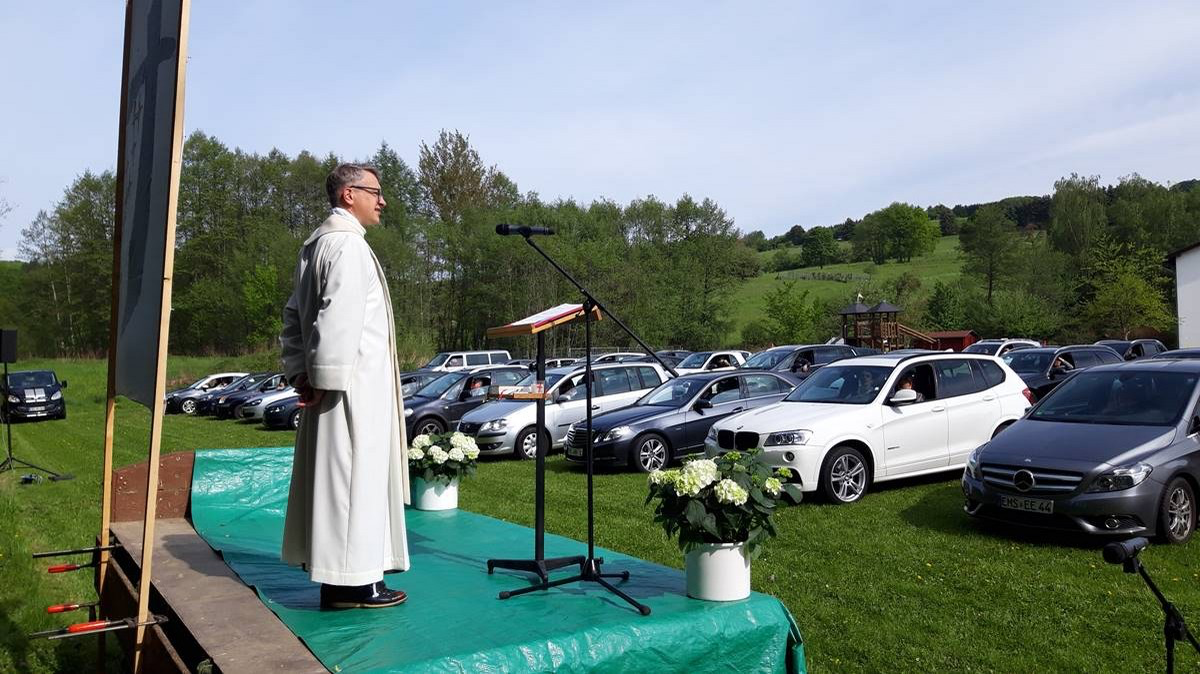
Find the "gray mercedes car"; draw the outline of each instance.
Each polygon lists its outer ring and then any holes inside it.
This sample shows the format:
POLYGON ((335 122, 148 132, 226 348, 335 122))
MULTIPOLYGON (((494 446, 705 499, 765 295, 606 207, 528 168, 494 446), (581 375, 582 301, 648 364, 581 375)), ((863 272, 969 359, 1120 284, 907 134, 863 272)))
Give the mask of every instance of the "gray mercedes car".
POLYGON ((1148 359, 1097 367, 1075 374, 1031 408, 1026 415, 970 454, 962 480, 967 514, 1030 526, 1118 536, 1156 535, 1168 543, 1185 543, 1195 530, 1197 484, 1200 477, 1200 412, 1198 408, 1200 365, 1198 361, 1148 359))

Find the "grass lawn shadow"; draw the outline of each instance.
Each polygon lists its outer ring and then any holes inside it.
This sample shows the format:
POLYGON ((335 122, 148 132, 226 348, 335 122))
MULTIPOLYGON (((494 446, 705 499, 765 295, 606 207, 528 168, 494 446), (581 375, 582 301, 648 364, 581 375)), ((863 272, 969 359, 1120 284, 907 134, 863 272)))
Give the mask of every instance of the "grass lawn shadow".
POLYGON ((983 537, 1040 546, 1067 547, 1084 550, 1098 550, 1106 543, 1115 539, 1088 536, 1082 533, 1022 526, 1005 522, 968 516, 962 508, 963 498, 957 482, 953 482, 942 489, 932 490, 918 501, 900 512, 900 518, 916 528, 932 530, 944 534, 966 538, 983 537))

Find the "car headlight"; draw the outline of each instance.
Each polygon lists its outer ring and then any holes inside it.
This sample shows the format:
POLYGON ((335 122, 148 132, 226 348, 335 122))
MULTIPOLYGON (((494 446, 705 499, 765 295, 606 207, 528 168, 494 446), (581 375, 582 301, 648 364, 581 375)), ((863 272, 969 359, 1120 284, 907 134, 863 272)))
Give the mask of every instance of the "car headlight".
POLYGON ((9 403, 17 404, 21 402, 21 400, 17 395, 11 394, 6 397, 9 403))
POLYGON ((255 399, 244 403, 243 407, 251 407, 259 405, 261 403, 261 399, 255 399))
POLYGON ((53 400, 58 400, 62 399, 63 395, 61 390, 55 392, 50 396, 50 400, 55 401, 53 400))
POLYGON ((280 406, 271 406, 266 409, 267 414, 268 413, 275 413, 281 410, 283 408, 280 406))
POLYGON ((1139 463, 1134 465, 1121 467, 1105 473, 1097 477, 1087 491, 1091 493, 1098 492, 1108 492, 1128 489, 1138 485, 1146 479, 1152 471, 1152 466, 1145 463, 1139 463))
POLYGON ((406 407, 404 411, 404 415, 406 418, 411 416, 413 413, 413 409, 411 408, 406 407))
POLYGON ((714 424, 710 428, 706 436, 706 441, 711 441, 715 443, 717 438, 717 434, 718 432, 714 424))
POLYGON ((986 447, 986 443, 972 451, 967 460, 966 465, 966 473, 972 478, 978 480, 982 480, 982 474, 979 467, 982 450, 986 447))
POLYGON ((489 431, 500 431, 507 428, 507 419, 502 418, 484 422, 480 428, 480 432, 489 431))
POLYGON ((813 434, 810 430, 799 429, 769 433, 763 447, 775 446, 794 445, 802 445, 806 444, 813 434))
POLYGON ((600 442, 605 442, 614 441, 632 434, 632 429, 628 426, 619 426, 612 429, 603 435, 597 440, 600 442))
POLYGON ((226 401, 226 397, 222 397, 218 400, 218 404, 224 403, 226 401))

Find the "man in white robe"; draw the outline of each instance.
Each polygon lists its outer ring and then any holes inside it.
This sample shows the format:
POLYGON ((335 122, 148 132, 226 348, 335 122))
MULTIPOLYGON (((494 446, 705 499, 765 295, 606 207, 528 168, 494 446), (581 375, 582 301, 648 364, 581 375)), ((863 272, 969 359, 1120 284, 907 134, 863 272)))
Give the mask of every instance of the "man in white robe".
POLYGON ((294 291, 284 311, 281 340, 285 374, 300 393, 305 408, 297 435, 283 541, 282 560, 306 568, 312 581, 321 583, 321 608, 387 607, 404 602, 407 595, 384 585, 383 572, 409 568, 403 509, 409 493, 403 410, 390 299, 383 271, 364 237, 366 227, 378 225, 385 202, 375 168, 343 164, 330 173, 326 186, 333 212, 304 242, 294 277, 294 291))

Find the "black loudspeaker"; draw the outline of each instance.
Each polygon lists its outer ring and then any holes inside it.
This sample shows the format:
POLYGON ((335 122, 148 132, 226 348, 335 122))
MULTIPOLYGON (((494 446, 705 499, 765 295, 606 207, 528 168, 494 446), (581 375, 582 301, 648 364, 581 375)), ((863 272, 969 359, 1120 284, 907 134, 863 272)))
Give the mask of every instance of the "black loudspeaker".
POLYGON ((17 360, 17 329, 4 329, 0 331, 0 363, 15 363, 17 360))

